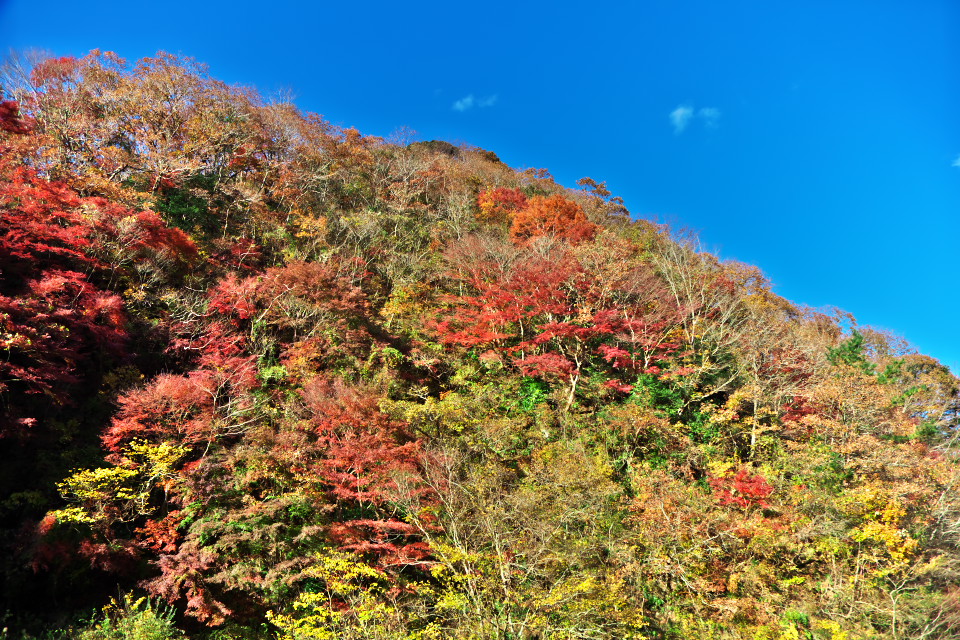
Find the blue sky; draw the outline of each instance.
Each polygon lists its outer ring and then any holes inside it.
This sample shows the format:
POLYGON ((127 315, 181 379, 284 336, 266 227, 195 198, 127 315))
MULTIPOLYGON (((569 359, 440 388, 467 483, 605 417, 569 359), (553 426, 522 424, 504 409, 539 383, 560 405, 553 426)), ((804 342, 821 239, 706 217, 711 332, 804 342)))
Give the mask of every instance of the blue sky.
POLYGON ((0 0, 0 48, 45 48, 59 55, 81 55, 93 48, 112 50, 131 60, 163 50, 190 55, 209 65, 213 77, 258 88, 264 94, 291 91, 300 107, 367 133, 386 136, 402 126, 415 130, 420 138, 463 142, 492 150, 513 167, 546 167, 568 187, 583 175, 606 181, 635 214, 694 229, 714 253, 760 266, 786 298, 813 306, 835 306, 853 313, 859 322, 894 331, 960 373, 960 41, 960 3, 950 0, 745 1, 545 2, 421 3, 193 2, 137 3, 0 0))

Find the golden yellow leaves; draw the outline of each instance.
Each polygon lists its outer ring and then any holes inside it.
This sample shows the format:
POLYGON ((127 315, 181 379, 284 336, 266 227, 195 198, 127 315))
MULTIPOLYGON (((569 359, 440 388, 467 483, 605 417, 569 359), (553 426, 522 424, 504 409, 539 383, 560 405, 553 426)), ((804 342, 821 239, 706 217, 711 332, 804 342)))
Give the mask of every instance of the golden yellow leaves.
POLYGON ((130 520, 151 512, 148 505, 151 491, 157 486, 167 491, 176 478, 175 466, 186 453, 186 448, 172 445, 168 443, 152 444, 141 441, 133 441, 123 452, 120 465, 88 470, 79 470, 57 485, 61 495, 72 505, 52 512, 49 516, 62 523, 108 526, 113 522, 130 520))

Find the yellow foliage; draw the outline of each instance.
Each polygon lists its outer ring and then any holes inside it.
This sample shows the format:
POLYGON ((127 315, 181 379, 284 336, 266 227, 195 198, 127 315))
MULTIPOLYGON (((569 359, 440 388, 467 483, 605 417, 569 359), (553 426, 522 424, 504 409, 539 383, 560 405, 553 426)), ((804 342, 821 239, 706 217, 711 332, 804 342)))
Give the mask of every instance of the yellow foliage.
POLYGON ((357 555, 329 550, 316 556, 314 565, 305 571, 303 575, 321 585, 317 591, 300 593, 287 613, 268 612, 268 618, 280 631, 280 640, 425 640, 439 637, 436 628, 427 627, 414 632, 407 630, 408 620, 401 614, 388 591, 389 583, 385 574, 366 564, 357 555))
POLYGON ((134 470, 118 467, 109 467, 97 469, 77 471, 70 477, 57 485, 62 495, 67 498, 83 502, 108 500, 112 498, 123 499, 131 499, 136 495, 127 484, 138 474, 134 470))
POLYGON ((68 524, 93 524, 96 520, 90 515, 86 509, 75 506, 71 506, 63 509, 52 511, 49 515, 53 517, 56 522, 68 524))
POLYGON ((155 444, 139 441, 132 441, 124 451, 124 456, 138 465, 138 470, 146 483, 151 485, 157 482, 171 479, 175 477, 175 466, 188 451, 188 447, 176 446, 166 442, 155 444))
POLYGON ((814 628, 821 629, 829 633, 829 640, 849 640, 849 636, 847 632, 843 631, 839 623, 828 620, 818 620, 813 623, 814 628))
POLYGON ((176 479, 175 466, 188 450, 184 447, 177 447, 168 443, 154 444, 134 440, 123 452, 124 465, 76 471, 57 486, 62 496, 73 505, 49 513, 57 522, 75 524, 96 524, 109 525, 111 521, 126 521, 151 512, 148 504, 151 491, 157 486, 166 487, 176 479))
POLYGON ((861 545, 861 554, 875 566, 871 572, 874 578, 881 578, 905 569, 915 557, 920 545, 906 530, 908 515, 906 507, 902 501, 880 486, 868 485, 852 493, 842 503, 847 513, 861 518, 862 522, 848 533, 850 538, 861 545))

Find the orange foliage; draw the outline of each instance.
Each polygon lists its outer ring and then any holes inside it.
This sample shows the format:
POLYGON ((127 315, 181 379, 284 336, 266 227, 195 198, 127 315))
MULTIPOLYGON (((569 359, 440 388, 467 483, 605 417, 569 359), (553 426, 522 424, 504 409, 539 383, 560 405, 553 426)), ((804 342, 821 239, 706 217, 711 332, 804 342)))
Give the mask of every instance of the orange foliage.
POLYGON ((526 196, 518 189, 499 188, 482 191, 477 198, 479 213, 477 217, 481 220, 495 222, 506 222, 510 220, 516 211, 524 209, 528 203, 526 196))
POLYGON ((589 221, 580 205, 559 195, 547 197, 537 196, 530 199, 526 207, 516 212, 510 232, 512 240, 517 244, 523 244, 536 237, 551 235, 566 239, 575 244, 592 239, 596 234, 598 227, 589 221))

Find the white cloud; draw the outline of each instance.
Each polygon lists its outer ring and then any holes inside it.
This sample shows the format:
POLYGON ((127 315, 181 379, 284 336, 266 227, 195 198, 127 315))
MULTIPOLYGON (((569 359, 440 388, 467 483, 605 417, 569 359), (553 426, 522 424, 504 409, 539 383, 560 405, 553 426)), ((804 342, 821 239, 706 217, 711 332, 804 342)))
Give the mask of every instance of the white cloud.
POLYGON ((482 108, 493 107, 496 103, 499 95, 495 94, 477 99, 474 94, 470 94, 454 102, 452 108, 457 111, 464 112, 475 107, 482 108))
POLYGON ((708 107, 706 108, 701 108, 698 112, 698 116, 704 121, 704 125, 708 128, 716 128, 721 114, 719 109, 712 107, 708 107))
POLYGON ((681 134, 687 127, 694 114, 693 108, 685 105, 681 105, 671 112, 669 116, 670 120, 673 125, 675 134, 681 134))
POLYGON ((955 167, 960 168, 960 155, 958 155, 958 156, 953 162, 951 166, 955 167))
POLYGON ((462 112, 470 109, 474 106, 475 100, 474 96, 472 94, 460 99, 453 103, 453 108, 454 110, 462 112))
POLYGON ((721 114, 720 109, 713 107, 706 107, 696 110, 692 105, 679 105, 668 115, 674 129, 674 133, 678 135, 684 132, 695 119, 701 121, 706 128, 711 129, 717 128, 721 114))

